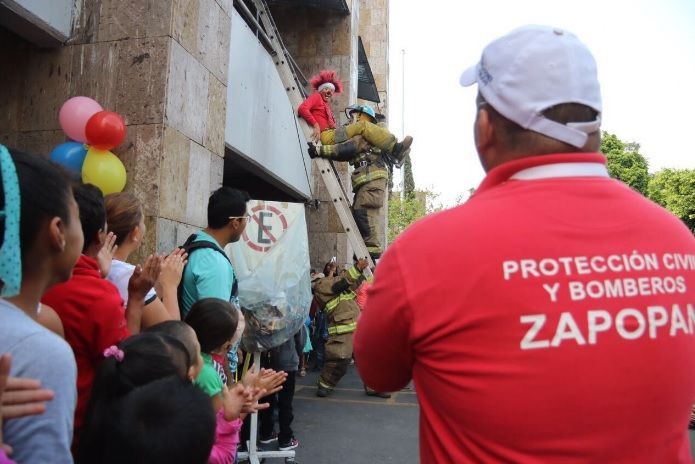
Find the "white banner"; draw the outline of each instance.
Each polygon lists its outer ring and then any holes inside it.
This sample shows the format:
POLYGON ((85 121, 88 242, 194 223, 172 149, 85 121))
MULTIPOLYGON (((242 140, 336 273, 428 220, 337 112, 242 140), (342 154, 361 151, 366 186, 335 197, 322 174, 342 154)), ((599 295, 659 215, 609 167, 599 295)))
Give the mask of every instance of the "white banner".
POLYGON ((249 219, 244 233, 238 242, 228 245, 226 251, 231 260, 239 282, 239 295, 240 305, 246 319, 246 329, 243 336, 242 345, 246 351, 265 351, 284 343, 301 328, 308 313, 312 298, 310 283, 310 267, 307 230, 304 206, 300 204, 252 200, 248 204, 249 219))

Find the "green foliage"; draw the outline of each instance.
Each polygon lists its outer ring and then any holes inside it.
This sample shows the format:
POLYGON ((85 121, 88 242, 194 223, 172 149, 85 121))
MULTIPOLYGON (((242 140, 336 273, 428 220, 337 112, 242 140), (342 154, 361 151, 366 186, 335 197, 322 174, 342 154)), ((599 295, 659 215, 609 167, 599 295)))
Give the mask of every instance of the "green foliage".
POLYGON ((606 155, 608 171, 611 176, 625 183, 632 188, 646 196, 649 180, 648 164, 646 159, 639 152, 640 144, 633 142, 623 142, 617 136, 603 131, 600 151, 606 155))
POLYGON ((649 198, 663 206, 677 216, 688 226, 690 230, 695 232, 695 169, 663 169, 653 175, 648 184, 648 194, 649 198))
POLYGON ((436 201, 439 195, 427 190, 414 190, 411 195, 402 194, 398 191, 393 192, 389 199, 388 208, 388 242, 390 243, 411 224, 429 214, 443 209, 442 205, 436 201))
POLYGON ((404 160, 403 169, 403 187, 404 195, 409 198, 412 198, 415 192, 415 183, 413 174, 412 163, 409 153, 404 160))

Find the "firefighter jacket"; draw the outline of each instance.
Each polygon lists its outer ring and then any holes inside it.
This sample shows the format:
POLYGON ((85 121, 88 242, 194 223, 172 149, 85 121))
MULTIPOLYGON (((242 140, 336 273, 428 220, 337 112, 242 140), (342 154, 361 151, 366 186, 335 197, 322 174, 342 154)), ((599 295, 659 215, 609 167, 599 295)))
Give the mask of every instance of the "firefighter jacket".
POLYGON ((361 187, 370 182, 379 179, 388 179, 389 173, 388 169, 382 158, 381 150, 374 147, 370 150, 359 154, 349 162, 355 168, 350 176, 354 194, 361 187))
POLYGON ((350 333, 356 329, 356 320, 360 310, 355 299, 357 289, 365 279, 364 274, 354 265, 339 276, 322 278, 315 287, 315 296, 327 317, 328 329, 329 336, 350 333))

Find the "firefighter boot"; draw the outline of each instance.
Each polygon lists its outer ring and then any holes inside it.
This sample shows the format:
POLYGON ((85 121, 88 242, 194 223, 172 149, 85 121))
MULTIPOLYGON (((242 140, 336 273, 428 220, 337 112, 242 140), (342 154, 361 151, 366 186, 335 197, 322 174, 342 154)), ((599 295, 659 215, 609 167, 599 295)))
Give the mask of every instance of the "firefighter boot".
POLYGON ((405 136, 402 142, 396 143, 390 153, 391 157, 397 160, 403 160, 409 151, 412 144, 413 140, 412 136, 405 136))
POLYGON ((315 144, 311 142, 307 142, 308 146, 308 153, 311 159, 317 158, 319 155, 318 150, 316 144, 315 144))

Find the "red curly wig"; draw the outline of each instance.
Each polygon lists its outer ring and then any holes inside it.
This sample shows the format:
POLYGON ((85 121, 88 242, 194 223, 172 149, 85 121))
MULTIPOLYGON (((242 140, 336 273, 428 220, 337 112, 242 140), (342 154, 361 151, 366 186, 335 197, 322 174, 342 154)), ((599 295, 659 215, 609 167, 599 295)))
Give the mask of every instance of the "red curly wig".
POLYGON ((342 83, 339 78, 336 71, 332 70, 323 70, 319 72, 319 74, 314 76, 310 79, 310 83, 314 89, 314 90, 318 90, 319 86, 325 83, 332 83, 335 87, 335 93, 337 94, 341 93, 343 88, 342 83))

